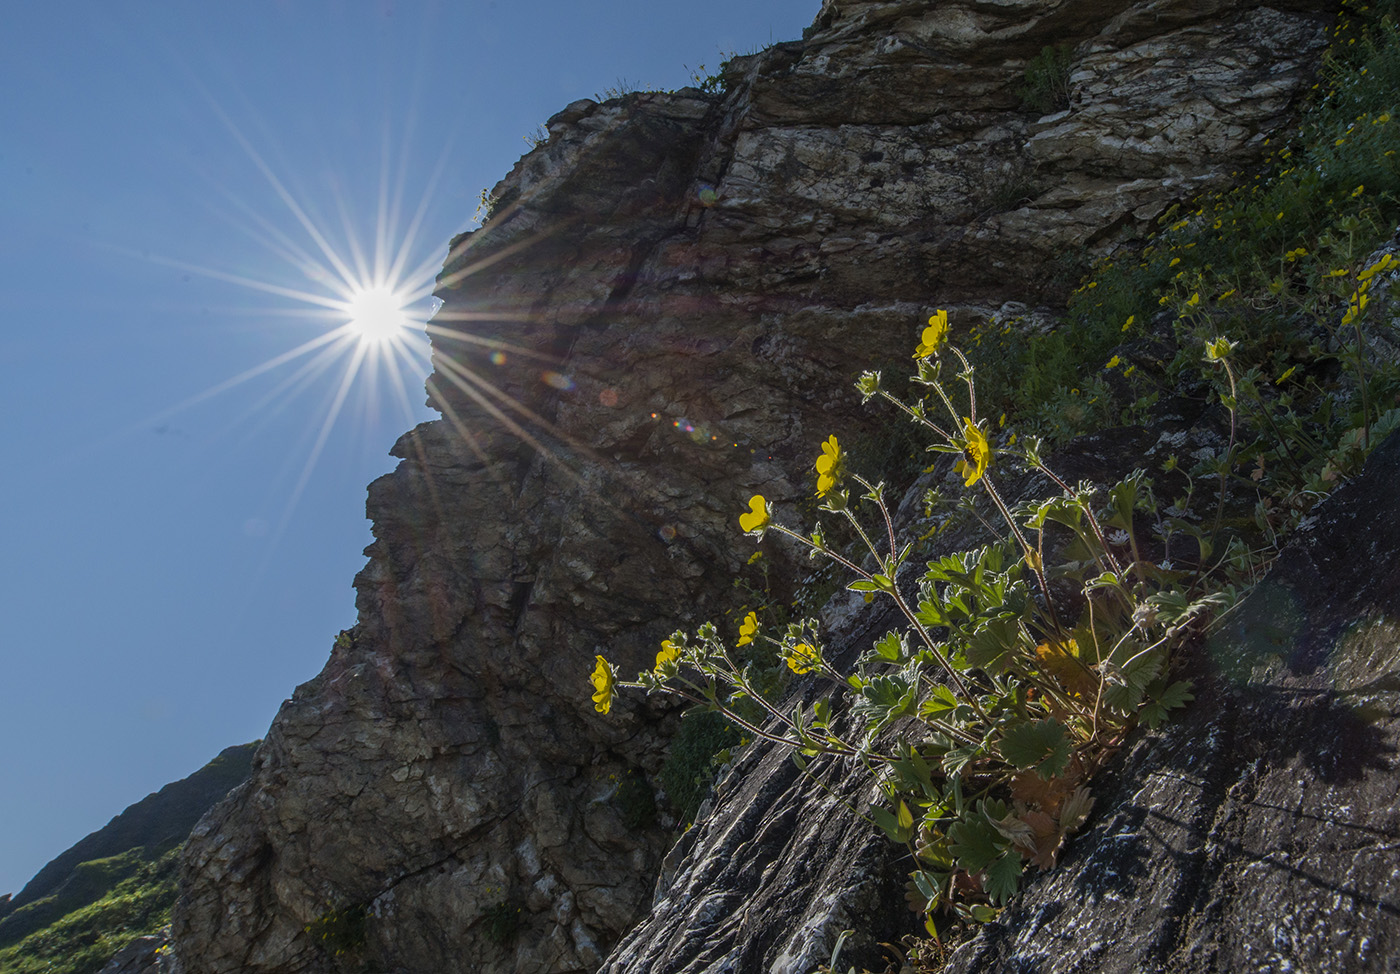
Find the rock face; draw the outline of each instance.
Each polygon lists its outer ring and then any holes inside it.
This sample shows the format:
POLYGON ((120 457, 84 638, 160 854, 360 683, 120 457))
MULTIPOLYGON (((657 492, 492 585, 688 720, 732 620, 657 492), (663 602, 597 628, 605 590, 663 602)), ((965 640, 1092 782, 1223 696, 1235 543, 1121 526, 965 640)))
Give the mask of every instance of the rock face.
MULTIPOLYGON (((649 909, 673 823, 656 810, 652 786, 675 714, 633 697, 604 717, 593 711, 585 678, 599 652, 628 673, 650 664, 661 637, 730 609, 751 548, 733 525, 755 490, 790 512, 805 496, 816 445, 837 427, 852 439, 876 437, 880 420, 857 406, 850 382, 862 367, 906 368, 913 337, 933 307, 951 307, 958 325, 1062 297, 1082 258, 1139 236, 1170 202, 1229 179, 1285 121, 1323 42, 1322 5, 1164 0, 1006 0, 1000 3, 826 2, 807 37, 731 63, 722 97, 693 90, 572 104, 548 122, 549 136, 494 191, 496 206, 485 228, 456 239, 440 280, 430 397, 443 416, 399 440, 399 469, 370 486, 375 539, 357 583, 360 622, 340 638, 324 671, 285 703, 256 758, 252 779, 194 829, 174 921, 174 945, 189 974, 326 972, 355 964, 402 972, 591 972, 649 909), (1025 64, 1045 46, 1072 45, 1069 107, 1047 117, 1021 107, 1025 64)), ((728 811, 714 813, 688 842, 728 858, 669 863, 657 918, 630 939, 610 970, 809 970, 828 948, 831 925, 902 898, 879 861, 890 854, 832 804, 814 818, 798 817, 794 800, 812 787, 772 757, 770 771, 720 790, 728 811), (802 900, 802 911, 733 917, 736 883, 762 883, 771 902, 802 900), (684 929, 706 933, 704 950, 677 953, 647 932, 684 929)), ((774 597, 782 601, 798 569, 775 547, 774 597)))

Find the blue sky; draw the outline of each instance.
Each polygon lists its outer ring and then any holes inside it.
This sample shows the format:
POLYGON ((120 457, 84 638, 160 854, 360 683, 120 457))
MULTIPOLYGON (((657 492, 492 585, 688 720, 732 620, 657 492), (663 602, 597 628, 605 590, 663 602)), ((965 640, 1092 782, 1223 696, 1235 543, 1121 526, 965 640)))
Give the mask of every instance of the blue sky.
POLYGON ((626 81, 638 87, 679 88, 702 63, 713 71, 723 54, 799 37, 820 0, 713 0, 701 5, 635 0, 352 0, 250 0, 232 4, 52 0, 7 5, 0 55, 0 450, 6 458, 0 505, 6 516, 0 591, 0 892, 16 892, 46 861, 147 793, 196 769, 225 746, 260 737, 292 687, 319 672, 337 631, 355 623, 352 582, 371 538, 363 507, 367 482, 393 468, 387 450, 400 433, 432 415, 423 405, 420 333, 402 331, 402 396, 371 357, 346 381, 357 342, 326 342, 350 315, 337 308, 336 259, 358 278, 353 238, 372 272, 376 227, 389 226, 387 254, 435 273, 451 235, 471 227, 482 188, 493 185, 528 147, 521 139, 566 104, 626 81), (297 374, 317 351, 270 366, 295 348, 316 342, 338 353, 297 374))

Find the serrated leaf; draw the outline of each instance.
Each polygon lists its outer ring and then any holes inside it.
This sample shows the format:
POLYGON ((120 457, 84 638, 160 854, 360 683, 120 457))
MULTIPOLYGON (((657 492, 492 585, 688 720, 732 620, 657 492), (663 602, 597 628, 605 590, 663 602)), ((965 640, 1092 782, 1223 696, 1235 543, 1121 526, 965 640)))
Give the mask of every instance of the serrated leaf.
POLYGON ((1013 724, 1004 731, 999 749, 1004 759, 1018 769, 1033 768, 1040 777, 1048 779, 1063 772, 1069 761, 1071 750, 1071 742, 1063 725, 1053 717, 1013 724))
POLYGON ((1188 681, 1177 681, 1166 688, 1157 698, 1163 707, 1169 710, 1184 707, 1187 702, 1195 699, 1192 691, 1192 683, 1188 681))
POLYGON ((945 774, 949 776, 955 776, 965 768, 967 764, 979 754, 980 747, 973 745, 950 749, 942 758, 941 763, 945 774))
POLYGON ((997 905, 1004 905, 1006 901, 1018 891, 1023 870, 1021 855, 1014 850, 1009 850, 990 864, 985 870, 983 876, 983 887, 990 900, 997 905))
POLYGON ((874 644, 874 650, 884 659, 897 662, 906 654, 905 646, 898 633, 893 631, 888 633, 874 644))
POLYGON ((915 618, 926 627, 934 628, 947 625, 948 619, 941 606, 930 600, 921 600, 915 618))
POLYGON ((979 817, 970 820, 964 819, 953 824, 948 831, 949 851, 954 857, 959 867, 971 873, 979 873, 999 856, 1006 844, 991 825, 979 817))
POLYGON ((1010 666, 1020 645, 1020 633, 1018 621, 1014 618, 998 618, 990 621, 971 636, 967 643, 966 658, 972 666, 998 676, 1010 666))
POLYGON ((928 698, 924 700, 919 709, 919 715, 927 719, 936 718, 959 707, 961 702, 951 689, 942 685, 937 685, 930 693, 928 698))

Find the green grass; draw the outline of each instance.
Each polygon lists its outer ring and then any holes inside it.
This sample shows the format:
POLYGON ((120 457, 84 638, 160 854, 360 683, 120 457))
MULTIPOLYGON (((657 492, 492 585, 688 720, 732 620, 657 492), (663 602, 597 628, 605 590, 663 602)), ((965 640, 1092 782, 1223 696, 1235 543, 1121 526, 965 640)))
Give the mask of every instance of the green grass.
POLYGON ((93 974, 133 938, 154 933, 169 922, 170 909, 175 899, 179 846, 151 862, 141 861, 138 850, 82 864, 74 871, 81 890, 70 890, 71 882, 54 894, 20 909, 29 910, 49 904, 44 913, 85 898, 85 902, 70 909, 0 950, 0 974, 93 974))

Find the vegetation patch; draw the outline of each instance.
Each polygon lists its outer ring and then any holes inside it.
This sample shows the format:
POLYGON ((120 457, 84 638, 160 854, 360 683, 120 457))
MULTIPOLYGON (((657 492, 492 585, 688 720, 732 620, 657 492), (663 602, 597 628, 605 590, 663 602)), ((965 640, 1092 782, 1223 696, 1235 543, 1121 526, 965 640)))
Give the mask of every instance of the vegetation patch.
POLYGON ((7 921, 27 915, 47 917, 43 925, 26 932, 24 936, 0 949, 0 974, 92 974, 134 938, 155 933, 168 923, 175 896, 180 846, 149 862, 142 860, 137 850, 107 859, 84 863, 74 870, 75 886, 66 883, 57 893, 20 908, 7 921))

